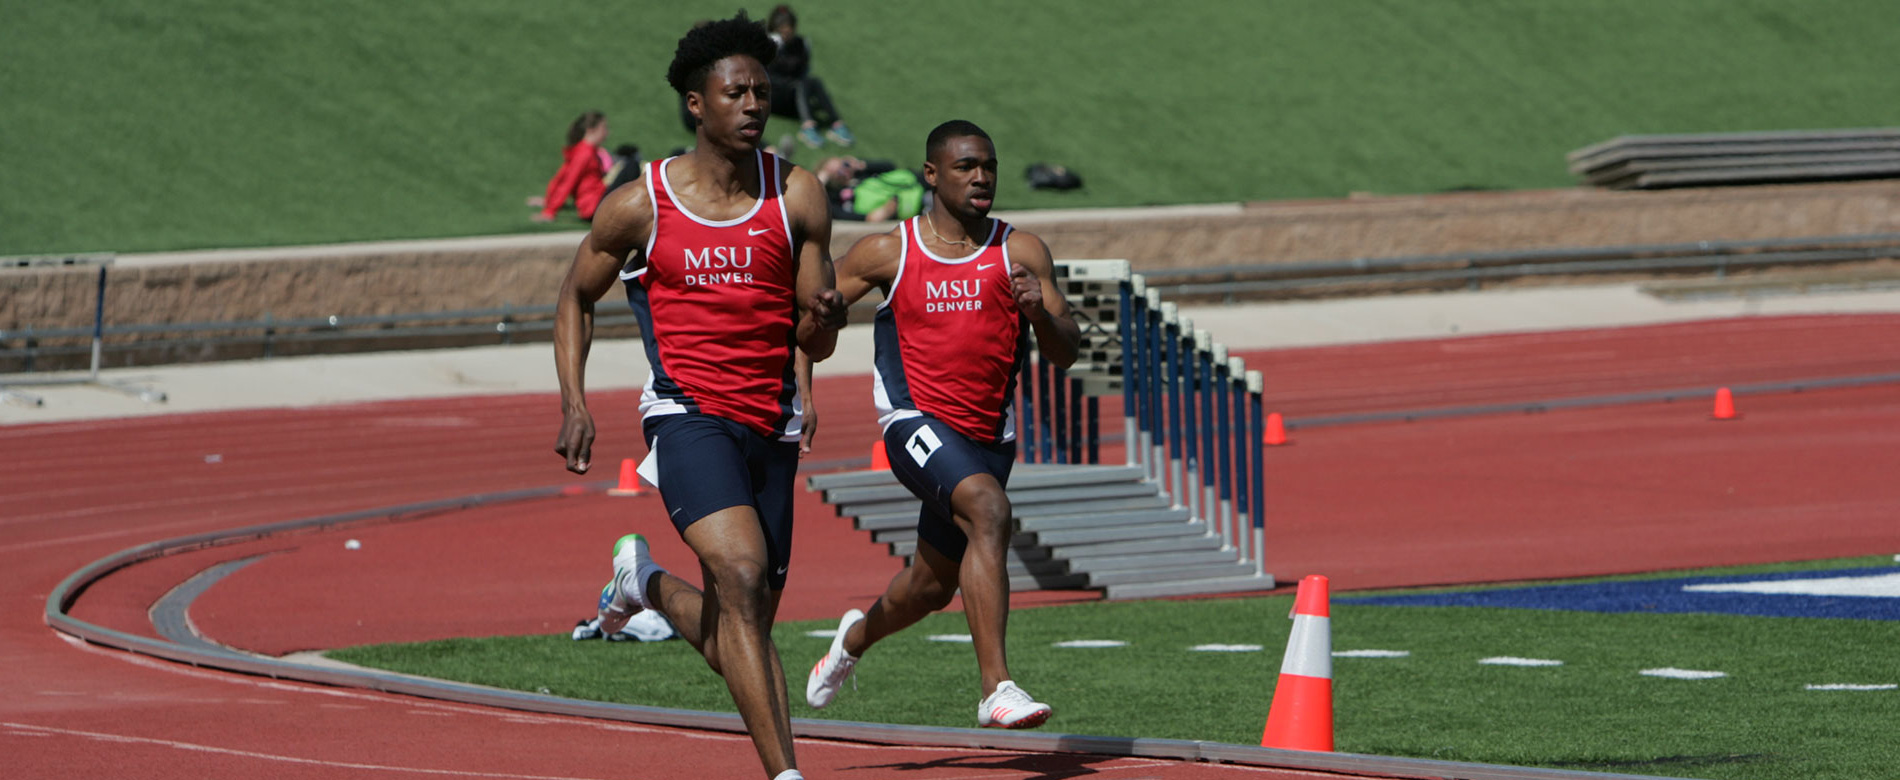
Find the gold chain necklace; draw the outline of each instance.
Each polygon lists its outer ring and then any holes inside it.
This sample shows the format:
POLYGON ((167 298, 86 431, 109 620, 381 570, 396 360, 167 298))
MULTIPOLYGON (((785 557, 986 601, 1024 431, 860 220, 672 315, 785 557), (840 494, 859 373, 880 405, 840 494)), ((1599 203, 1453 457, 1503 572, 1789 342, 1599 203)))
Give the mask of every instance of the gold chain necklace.
POLYGON ((930 214, 925 214, 927 224, 933 236, 941 243, 947 246, 962 246, 975 249, 976 245, 972 241, 967 238, 960 241, 950 241, 941 236, 934 228, 934 221, 930 214))

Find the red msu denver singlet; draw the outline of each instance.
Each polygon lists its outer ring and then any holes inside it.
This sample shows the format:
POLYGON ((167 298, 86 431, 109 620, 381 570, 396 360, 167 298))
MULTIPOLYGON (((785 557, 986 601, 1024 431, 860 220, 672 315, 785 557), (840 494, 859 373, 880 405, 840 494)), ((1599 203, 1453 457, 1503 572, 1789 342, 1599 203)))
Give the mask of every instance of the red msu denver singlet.
POLYGON ((644 182, 656 213, 642 268, 621 271, 632 307, 640 325, 650 369, 641 400, 642 419, 663 415, 698 412, 734 420, 769 438, 796 442, 802 433, 794 373, 795 277, 791 234, 780 191, 780 157, 758 153, 761 193, 750 212, 728 221, 711 221, 694 214, 674 198, 665 170, 673 158, 652 162, 644 182))
POLYGON ((962 258, 942 258, 924 247, 918 234, 921 217, 914 217, 898 227, 903 247, 898 274, 885 301, 878 306, 874 323, 875 357, 874 397, 882 426, 926 412, 975 441, 994 444, 1015 439, 1011 399, 1024 355, 1027 330, 1012 293, 1006 242, 1012 228, 999 220, 991 220, 991 230, 980 249, 962 258))

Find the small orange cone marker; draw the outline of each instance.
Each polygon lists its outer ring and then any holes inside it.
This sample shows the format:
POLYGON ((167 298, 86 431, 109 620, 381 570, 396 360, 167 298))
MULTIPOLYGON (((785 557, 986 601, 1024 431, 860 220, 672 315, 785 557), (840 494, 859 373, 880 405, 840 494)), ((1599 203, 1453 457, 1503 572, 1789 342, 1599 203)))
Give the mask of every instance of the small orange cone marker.
POLYGON ((646 492, 637 473, 637 465, 635 459, 627 458, 622 460, 617 487, 607 490, 608 495, 615 496, 644 496, 646 492))
POLYGON ((1739 415, 1735 408, 1731 390, 1727 387, 1721 387, 1716 391, 1711 419, 1716 420, 1726 420, 1737 419, 1739 415))
POLYGON ((881 471, 890 471, 890 464, 886 450, 886 446, 883 440, 880 439, 873 444, 871 456, 871 469, 881 471))
POLYGON ((1279 446, 1287 444, 1289 440, 1286 434, 1282 415, 1276 411, 1268 414, 1265 424, 1265 430, 1263 436, 1263 444, 1270 446, 1279 446))
POLYGON ((1293 626, 1261 741, 1262 747, 1329 752, 1334 749, 1333 728, 1331 651, 1329 617, 1329 579, 1320 575, 1309 575, 1300 581, 1292 617, 1293 626))

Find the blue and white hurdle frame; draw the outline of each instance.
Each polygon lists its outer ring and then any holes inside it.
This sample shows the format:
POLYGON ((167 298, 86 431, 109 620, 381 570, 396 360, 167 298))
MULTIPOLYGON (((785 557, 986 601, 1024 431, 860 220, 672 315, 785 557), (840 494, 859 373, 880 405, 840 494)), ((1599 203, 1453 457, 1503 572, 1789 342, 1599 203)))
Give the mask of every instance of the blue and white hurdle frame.
POLYGON ((1156 485, 1175 507, 1189 509, 1190 522, 1199 522, 1242 562, 1253 563, 1256 575, 1264 576, 1263 375, 1235 357, 1205 329, 1197 329, 1123 260, 1058 260, 1057 283, 1068 297, 1083 335, 1079 358, 1067 371, 1043 364, 1038 355, 1025 362, 1020 381, 1018 431, 1025 463, 1099 464, 1099 398, 1120 394, 1125 466, 1138 467, 1143 479, 1156 485))

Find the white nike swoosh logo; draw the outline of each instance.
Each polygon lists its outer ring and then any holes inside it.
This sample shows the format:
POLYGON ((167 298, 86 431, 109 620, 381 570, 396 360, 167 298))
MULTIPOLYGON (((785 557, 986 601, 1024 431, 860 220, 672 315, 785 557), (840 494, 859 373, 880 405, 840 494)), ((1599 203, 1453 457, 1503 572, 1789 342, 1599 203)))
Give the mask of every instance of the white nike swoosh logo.
POLYGON ((777 568, 777 574, 785 574, 789 568, 785 566, 782 566, 777 568))
POLYGON ((771 232, 772 228, 761 228, 759 229, 748 229, 748 236, 756 236, 771 232))
POLYGON ((989 264, 980 264, 976 266, 977 270, 980 271, 986 270, 997 265, 994 263, 989 264))

